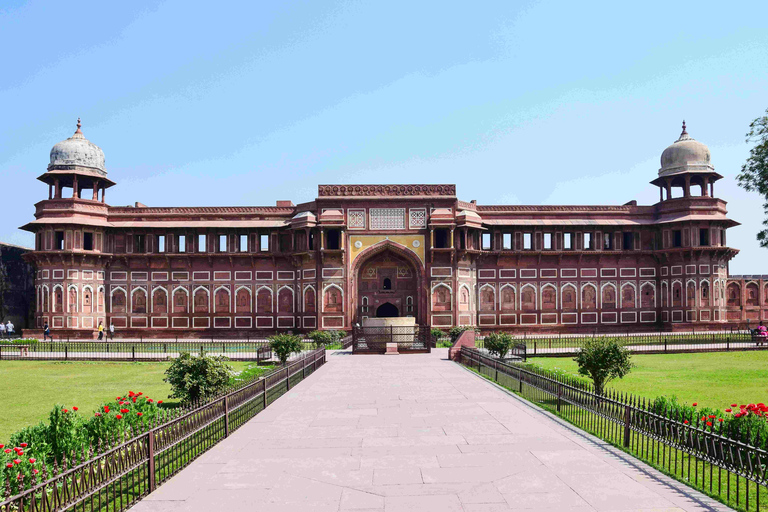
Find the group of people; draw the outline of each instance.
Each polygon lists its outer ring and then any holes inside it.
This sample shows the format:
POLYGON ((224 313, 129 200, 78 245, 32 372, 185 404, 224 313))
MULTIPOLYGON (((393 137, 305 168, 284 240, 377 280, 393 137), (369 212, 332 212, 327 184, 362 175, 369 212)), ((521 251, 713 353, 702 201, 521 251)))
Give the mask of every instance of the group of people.
POLYGON ((758 346, 762 346, 764 343, 768 343, 768 329, 761 320, 758 327, 753 331, 753 336, 756 337, 756 342, 758 346))
MULTIPOLYGON (((105 329, 103 322, 99 320, 98 329, 98 341, 103 341, 105 332, 106 332, 109 339, 114 339, 115 328, 113 324, 110 324, 109 329, 105 329)), ((53 338, 51 334, 50 327, 46 322, 43 329, 44 331, 44 341, 50 340, 53 341, 53 338)), ((9 321, 8 323, 12 328, 12 325, 9 321)))
POLYGON ((15 328, 13 323, 9 320, 6 325, 0 322, 0 338, 7 337, 9 340, 15 331, 14 330, 15 328))

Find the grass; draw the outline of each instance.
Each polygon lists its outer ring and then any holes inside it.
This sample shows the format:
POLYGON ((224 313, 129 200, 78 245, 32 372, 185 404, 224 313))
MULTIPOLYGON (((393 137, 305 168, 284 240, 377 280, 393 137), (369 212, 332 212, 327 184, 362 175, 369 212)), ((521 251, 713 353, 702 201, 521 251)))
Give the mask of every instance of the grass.
MULTIPOLYGON (((1 361, 0 367, 0 443, 6 441, 12 432, 45 419, 55 404, 79 407, 82 413, 88 414, 103 402, 130 391, 140 391, 157 400, 172 401, 167 399, 171 389, 169 385, 162 380, 169 363, 97 362, 29 361, 1 361)), ((269 367, 256 367, 255 363, 229 361, 230 365, 243 377, 268 371, 269 367)))
MULTIPOLYGON (((723 409, 733 404, 768 402, 768 380, 765 369, 768 365, 768 352, 749 352, 702 353, 650 355, 633 355, 632 360, 636 366, 629 375, 620 380, 613 380, 608 387, 652 399, 658 396, 677 396, 682 403, 698 402, 699 406, 723 409)), ((530 358, 530 362, 547 369, 559 369, 578 377, 577 364, 570 358, 530 358)))

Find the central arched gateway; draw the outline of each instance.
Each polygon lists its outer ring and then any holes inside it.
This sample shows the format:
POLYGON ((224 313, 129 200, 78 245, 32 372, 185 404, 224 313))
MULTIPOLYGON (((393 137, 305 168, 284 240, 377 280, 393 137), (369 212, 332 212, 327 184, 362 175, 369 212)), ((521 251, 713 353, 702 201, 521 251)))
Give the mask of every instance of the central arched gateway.
POLYGON ((423 306, 423 287, 419 285, 424 277, 420 260, 408 250, 390 242, 386 242, 370 248, 359 255, 353 268, 354 312, 353 323, 362 323, 364 318, 387 317, 414 317, 417 324, 422 324, 425 313, 423 306))

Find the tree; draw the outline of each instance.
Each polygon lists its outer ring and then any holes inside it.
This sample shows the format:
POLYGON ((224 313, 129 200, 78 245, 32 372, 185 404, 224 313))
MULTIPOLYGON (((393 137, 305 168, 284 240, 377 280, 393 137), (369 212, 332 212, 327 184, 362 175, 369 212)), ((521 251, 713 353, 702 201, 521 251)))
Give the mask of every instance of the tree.
MULTIPOLYGON (((746 137, 747 144, 755 141, 756 145, 750 150, 750 155, 741 168, 741 172, 737 177, 739 185, 747 191, 757 191, 765 200, 763 206, 766 218, 763 222, 764 226, 768 227, 768 108, 766 114, 752 121, 746 137)), ((768 228, 760 231, 756 237, 762 248, 768 248, 768 228)))
POLYGON ((5 299, 9 291, 10 285, 8 278, 8 274, 5 265, 1 259, 0 261, 0 321, 4 321, 8 310, 7 304, 5 299))
POLYGON ((588 340, 580 350, 574 360, 579 365, 578 373, 589 378, 593 381, 595 393, 599 395, 603 394, 605 386, 608 382, 616 378, 622 378, 630 372, 633 366, 630 352, 614 338, 593 338, 588 340))
POLYGON ((492 333, 485 337, 484 346, 490 354, 495 355, 500 359, 504 359, 511 347, 513 342, 511 334, 499 332, 497 333, 492 333))
POLYGON ((307 335, 307 338, 311 339, 315 343, 315 347, 319 349, 320 348, 333 343, 334 341, 334 336, 332 332, 326 331, 314 330, 307 335))
POLYGON ((302 350, 303 346, 301 337, 297 335, 285 333, 286 334, 278 334, 270 337, 270 346, 272 350, 276 354, 282 365, 285 365, 291 354, 302 350))
POLYGON ((173 392, 170 396, 174 398, 180 398, 186 401, 194 401, 208 398, 217 395, 227 387, 233 374, 233 369, 224 362, 228 359, 223 356, 208 356, 203 352, 198 356, 193 356, 186 352, 182 352, 178 358, 173 359, 171 365, 165 372, 166 376, 163 380, 171 384, 173 392))

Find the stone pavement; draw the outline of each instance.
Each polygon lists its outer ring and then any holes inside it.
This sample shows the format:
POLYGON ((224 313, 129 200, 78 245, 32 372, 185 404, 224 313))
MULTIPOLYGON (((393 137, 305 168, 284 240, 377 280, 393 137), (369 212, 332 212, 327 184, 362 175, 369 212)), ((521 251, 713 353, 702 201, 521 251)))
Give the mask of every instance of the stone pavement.
POLYGON ((329 353, 329 363, 131 509, 135 512, 194 511, 442 511, 490 512, 511 510, 590 511, 630 510, 634 511, 729 510, 724 506, 664 476, 640 462, 540 410, 447 360, 447 349, 439 349, 432 354, 388 356, 329 353))

